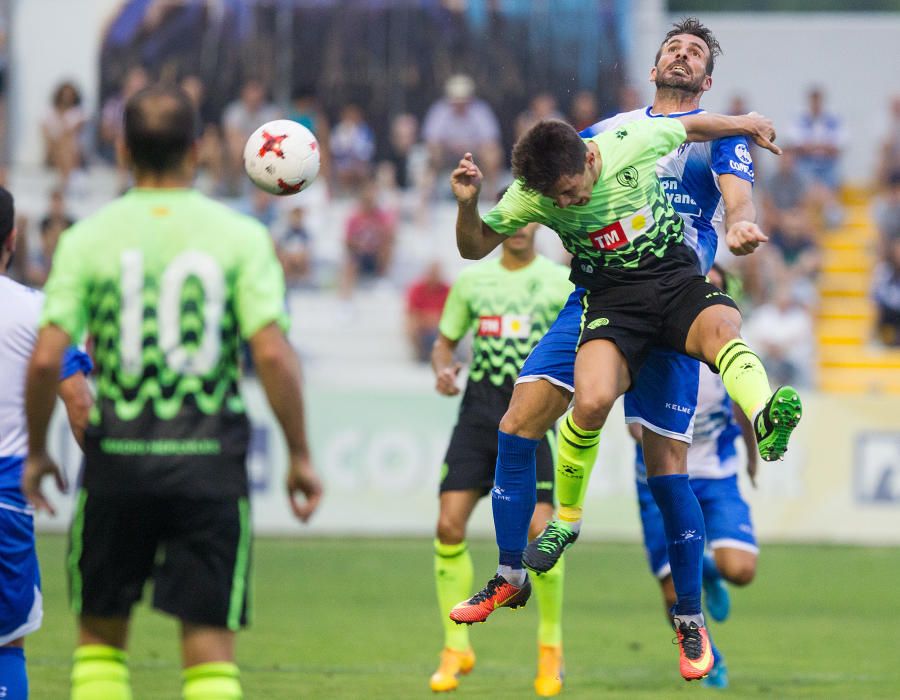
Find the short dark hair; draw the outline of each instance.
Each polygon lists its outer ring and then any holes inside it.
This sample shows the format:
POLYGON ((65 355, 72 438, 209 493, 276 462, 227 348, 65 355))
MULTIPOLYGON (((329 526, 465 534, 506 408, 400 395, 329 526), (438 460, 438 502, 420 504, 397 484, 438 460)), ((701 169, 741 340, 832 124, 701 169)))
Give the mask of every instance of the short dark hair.
POLYGON ((514 177, 522 180, 525 189, 545 195, 550 191, 562 176, 576 175, 582 173, 585 167, 586 146, 576 130, 569 124, 560 120, 542 120, 529 129, 515 144, 512 153, 512 172, 514 177))
POLYGON ((714 67, 715 57, 723 53, 720 45, 710 29, 704 25, 695 17, 686 17, 673 24, 673 28, 667 33, 658 50, 653 65, 657 65, 662 54, 662 49, 669 40, 675 36, 685 34, 696 36, 705 42, 709 49, 710 53, 706 68, 707 75, 712 75, 714 67))
POLYGON ((141 90, 129 99, 125 107, 124 120, 125 141, 136 169, 159 173, 171 171, 181 165, 196 137, 197 119, 195 107, 186 92, 179 87, 155 85, 141 90))
POLYGON ((0 246, 4 245, 15 226, 15 215, 14 200, 12 194, 5 188, 0 185, 0 246))

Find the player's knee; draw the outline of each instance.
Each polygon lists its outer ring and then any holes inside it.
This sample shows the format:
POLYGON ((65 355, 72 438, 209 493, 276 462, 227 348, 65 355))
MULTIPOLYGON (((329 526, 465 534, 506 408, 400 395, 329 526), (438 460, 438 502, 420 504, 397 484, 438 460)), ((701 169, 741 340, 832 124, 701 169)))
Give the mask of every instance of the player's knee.
POLYGON ((459 544, 465 539, 466 529, 465 523, 454 517, 445 515, 440 515, 438 521, 436 535, 441 544, 450 545, 459 544))
POLYGON ((581 396, 576 393, 573 417, 578 426, 586 430, 596 430, 603 427, 614 402, 617 397, 613 392, 600 391, 581 396))
POLYGON ((756 565, 755 561, 751 562, 748 561, 735 564, 729 567, 726 571, 722 572, 725 579, 735 586, 745 586, 749 584, 754 580, 756 571, 756 565))
POLYGON ((543 425, 544 421, 538 416, 511 409, 504 414, 499 425, 500 431, 509 435, 513 435, 530 439, 539 439, 545 435, 552 425, 543 425))

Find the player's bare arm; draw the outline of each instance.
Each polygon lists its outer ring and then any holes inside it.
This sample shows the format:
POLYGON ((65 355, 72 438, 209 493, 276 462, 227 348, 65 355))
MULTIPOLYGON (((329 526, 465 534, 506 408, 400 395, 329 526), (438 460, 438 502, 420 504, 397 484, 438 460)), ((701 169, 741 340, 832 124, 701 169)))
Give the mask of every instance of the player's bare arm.
POLYGON ((745 447, 747 459, 746 471, 753 487, 757 488, 756 478, 758 463, 758 452, 755 432, 750 421, 745 415, 738 405, 732 402, 732 410, 735 421, 740 428, 745 447))
POLYGON ((250 339, 250 347, 257 373, 275 415, 282 429, 288 446, 289 460, 287 487, 290 504, 294 515, 305 524, 318 507, 322 496, 322 485, 311 462, 306 433, 299 361, 280 327, 273 322, 256 332, 250 339), (306 500, 300 502, 297 498, 302 493, 306 500))
POLYGON ((70 427, 78 445, 84 450, 84 435, 88 424, 90 410, 93 403, 93 396, 85 376, 80 371, 61 381, 58 388, 58 393, 63 402, 66 409, 70 427))
POLYGON ((53 515, 55 510, 42 491, 41 483, 45 475, 52 475, 60 491, 66 491, 66 484, 61 470, 48 454, 46 440, 48 426, 55 406, 61 362, 65 351, 71 342, 68 334, 55 325, 48 325, 40 331, 34 348, 26 377, 25 406, 29 436, 29 451, 22 477, 22 489, 24 494, 37 510, 44 510, 53 515))
POLYGON ((475 163, 471 153, 466 153, 451 174, 451 188, 458 205, 456 228, 457 244, 461 256, 466 259, 481 259, 497 247, 505 237, 483 223, 478 210, 478 201, 483 175, 475 163))
POLYGON ((760 244, 768 241, 768 237, 764 234, 756 223, 756 210, 752 197, 752 185, 749 181, 732 174, 722 174, 719 179, 719 185, 725 205, 725 220, 726 232, 725 241, 731 253, 740 256, 752 253, 760 244))
POLYGON ((774 144, 776 134, 773 122, 769 118, 754 112, 745 115, 731 116, 707 113, 689 115, 678 118, 684 126, 687 133, 687 140, 691 142, 708 141, 729 136, 745 136, 752 139, 757 145, 778 155, 782 153, 781 149, 774 144))
POLYGON ((454 341, 439 333, 432 348, 431 363, 435 378, 435 388, 437 392, 445 396, 454 396, 459 394, 460 390, 457 384, 457 378, 462 365, 454 359, 454 354, 458 341, 454 341))

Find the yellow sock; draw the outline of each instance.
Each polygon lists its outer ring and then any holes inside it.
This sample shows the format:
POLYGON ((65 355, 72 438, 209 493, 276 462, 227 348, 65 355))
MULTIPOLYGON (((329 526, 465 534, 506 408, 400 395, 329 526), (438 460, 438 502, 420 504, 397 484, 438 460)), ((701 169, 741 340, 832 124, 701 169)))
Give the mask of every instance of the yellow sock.
POLYGON ((558 514, 561 521, 571 523, 580 521, 582 517, 582 509, 588 483, 599 449, 600 430, 589 431, 576 426, 570 411, 562 421, 559 433, 556 468, 556 491, 559 504, 558 514))
POLYGON ((772 394, 766 372, 759 358, 746 344, 741 338, 727 342, 716 357, 716 365, 729 396, 737 403, 748 418, 752 421, 757 413, 764 405, 772 394))
POLYGON ((129 672, 126 664, 127 656, 124 650, 105 645, 83 645, 75 648, 71 678, 71 700, 132 700, 129 672))
POLYGON ((564 555, 549 571, 538 576, 533 576, 531 580, 538 603, 539 620, 538 637, 539 644, 558 646, 562 644, 562 616, 565 563, 564 555))
POLYGON ((242 700, 243 695, 239 677, 239 670, 236 664, 229 662, 212 662, 188 667, 183 670, 183 700, 242 700))
POLYGON ((435 539, 434 569, 439 609, 444 630, 445 647, 460 651, 464 651, 470 648, 468 629, 466 625, 458 625, 449 618, 450 611, 456 604, 470 596, 473 582, 473 565, 466 541, 456 544, 443 544, 435 539))

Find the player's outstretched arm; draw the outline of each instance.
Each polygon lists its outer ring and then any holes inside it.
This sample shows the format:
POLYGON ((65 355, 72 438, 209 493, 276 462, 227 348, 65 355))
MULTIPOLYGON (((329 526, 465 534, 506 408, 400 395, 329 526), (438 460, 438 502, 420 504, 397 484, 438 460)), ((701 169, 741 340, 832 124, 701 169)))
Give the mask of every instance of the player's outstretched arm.
POLYGON ((49 324, 39 332, 26 375, 25 407, 29 436, 29 451, 22 477, 21 485, 24 494, 36 509, 55 514, 55 510, 41 490, 41 483, 45 475, 53 475, 60 491, 66 491, 66 486, 62 472, 47 453, 46 434, 55 404, 62 358, 70 342, 69 335, 57 326, 49 324))
POLYGON ((319 505, 322 495, 322 485, 311 462, 306 435, 300 365, 295 353, 278 324, 273 322, 256 332, 249 341, 255 367, 270 404, 285 436, 290 460, 286 485, 292 511, 299 520, 307 522, 319 505), (302 494, 306 500, 297 500, 297 494, 302 494))
POLYGON ((719 114, 703 113, 678 117, 684 126, 687 133, 687 140, 692 142, 703 141, 709 141, 730 136, 745 136, 752 139, 758 145, 778 155, 783 151, 773 143, 776 136, 773 122, 769 118, 754 112, 745 115, 729 116, 719 114))
POLYGON ((478 211, 478 201, 483 175, 474 161, 471 153, 466 153, 451 174, 451 189, 458 204, 456 231, 458 250, 464 259, 481 259, 498 246, 505 237, 494 231, 483 222, 478 211))
POLYGON ((460 394, 456 381, 462 365, 454 359, 454 351, 459 342, 451 340, 440 332, 432 348, 431 361, 436 383, 435 387, 437 392, 446 396, 454 396, 460 394))
POLYGON ((756 210, 752 197, 752 186, 749 181, 735 175, 725 173, 719 177, 719 185, 725 205, 725 222, 726 230, 725 241, 731 253, 740 256, 752 253, 760 244, 768 241, 768 237, 764 234, 756 223, 756 210))

